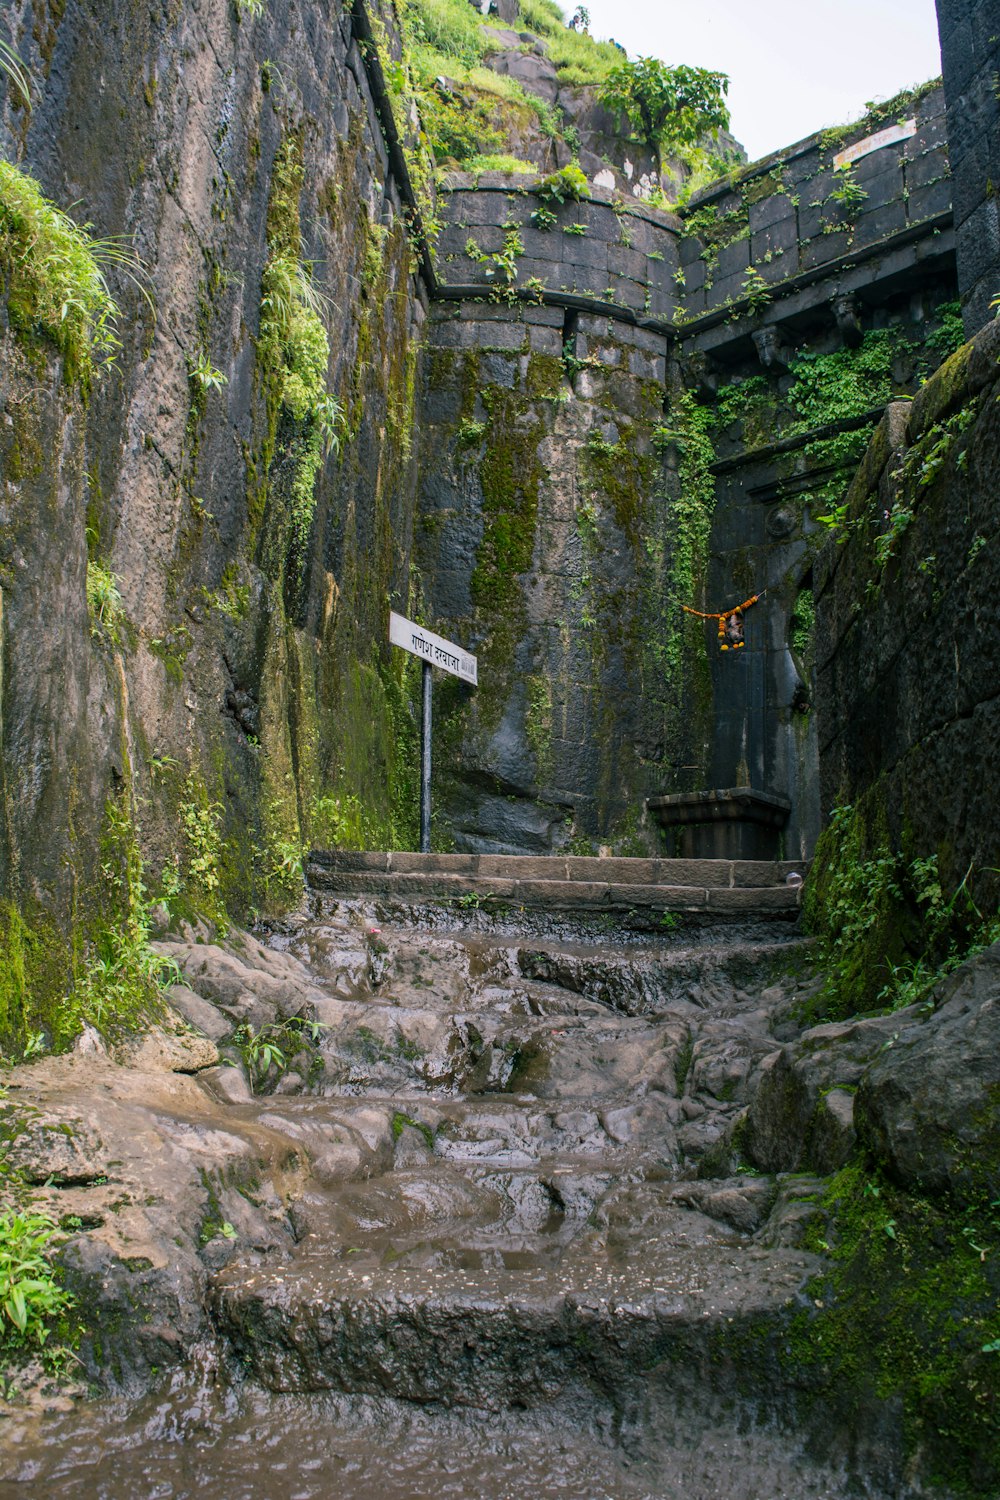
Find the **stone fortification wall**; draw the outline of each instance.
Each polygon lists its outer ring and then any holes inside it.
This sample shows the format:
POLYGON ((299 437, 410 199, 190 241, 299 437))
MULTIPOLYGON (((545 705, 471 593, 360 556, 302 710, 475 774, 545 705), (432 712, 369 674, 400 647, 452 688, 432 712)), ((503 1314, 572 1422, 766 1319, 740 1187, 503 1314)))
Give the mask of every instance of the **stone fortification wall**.
POLYGON ((996 90, 1000 68, 1000 15, 994 0, 939 0, 937 8, 946 96, 950 158, 954 182, 954 213, 959 275, 966 331, 970 337, 990 318, 992 300, 1000 290, 1000 215, 995 186, 1000 180, 1000 99, 996 90))
POLYGON ((993 322, 953 356, 909 404, 897 403, 888 408, 850 490, 845 541, 826 547, 817 570, 817 708, 823 809, 851 805, 857 809, 871 849, 886 841, 912 858, 936 853, 946 893, 953 892, 967 874, 984 913, 997 901, 996 834, 1000 819, 996 779, 989 768, 990 752, 1000 733, 1000 638, 997 613, 996 475, 1000 454, 999 326, 993 322))
POLYGON ((665 336, 646 328, 575 310, 569 335, 563 307, 477 303, 437 304, 428 326, 420 416, 423 442, 417 557, 430 618, 480 654, 480 688, 474 695, 457 684, 441 688, 438 760, 443 772, 442 811, 459 849, 545 851, 580 838, 612 837, 635 848, 643 800, 684 745, 703 741, 707 729, 691 699, 686 665, 672 649, 681 639, 671 580, 678 565, 676 485, 656 445, 667 371, 665 336))
POLYGON ((528 848, 560 841, 564 830, 616 842, 648 793, 745 782, 792 798, 787 851, 807 855, 820 825, 809 651, 792 645, 813 556, 826 534, 815 518, 835 505, 891 392, 914 391, 942 351, 921 348, 955 289, 943 92, 933 83, 852 127, 812 137, 700 195, 681 215, 661 213, 600 189, 558 203, 542 181, 492 174, 450 178, 439 200, 444 224, 437 255, 437 302, 428 331, 427 446, 423 471, 421 564, 428 606, 437 622, 487 654, 505 702, 463 711, 459 756, 468 786, 493 785, 496 808, 457 786, 445 801, 464 846, 518 848, 513 807, 522 807, 528 848), (479 598, 495 454, 467 437, 495 430, 484 407, 495 379, 517 390, 522 423, 533 423, 550 511, 529 506, 532 528, 517 552, 517 608, 498 636, 479 598), (845 353, 871 364, 873 346, 884 364, 867 410, 845 403, 805 420, 794 404, 801 361, 845 353), (682 602, 718 609, 767 588, 766 604, 748 618, 746 651, 723 658, 711 631, 679 620, 682 602), (603 518, 600 553, 610 596, 630 601, 631 635, 606 611, 599 629, 584 596, 594 577, 580 539, 593 507, 603 518), (611 433, 615 484, 628 478, 642 519, 632 548, 615 523, 615 496, 592 457, 611 433), (848 175, 833 169, 836 154, 898 121, 915 120, 915 131, 859 157, 848 175), (608 632, 622 643, 595 674, 594 641, 608 632), (654 612, 644 571, 652 555, 662 560, 654 612), (690 537, 710 517, 710 537, 691 564, 690 537), (575 552, 553 541, 553 524, 576 528, 575 552), (541 758, 530 746, 540 717, 546 749, 541 758), (543 707, 531 706, 534 681, 546 683, 543 707), (452 386, 445 402, 434 383, 452 386))
POLYGON ((456 173, 449 176, 438 199, 444 225, 438 244, 437 265, 440 293, 456 297, 463 287, 481 286, 497 270, 490 257, 504 253, 504 243, 516 245, 516 287, 530 297, 532 287, 541 282, 536 293, 574 294, 597 303, 619 319, 644 321, 658 328, 672 323, 679 307, 675 276, 678 269, 677 239, 681 222, 673 215, 657 211, 601 188, 590 189, 581 199, 558 203, 525 190, 525 179, 497 173, 483 174, 478 178, 456 173), (554 221, 544 229, 536 226, 541 209, 551 214, 554 221))
POLYGON ((765 313, 760 324, 803 313, 816 300, 818 287, 829 298, 834 277, 838 294, 858 293, 871 302, 871 286, 926 255, 926 241, 936 229, 946 234, 951 228, 951 201, 944 96, 941 86, 932 86, 879 109, 856 125, 826 131, 752 165, 730 186, 726 181, 696 195, 683 213, 684 232, 678 249, 683 270, 683 318, 699 320, 684 330, 686 338, 711 326, 706 316, 765 313), (838 154, 911 118, 917 125, 913 135, 868 153, 849 164, 849 174, 833 165, 838 154), (878 266, 874 277, 868 263, 876 254, 880 262, 892 257, 893 267, 878 266))
POLYGON ((955 298, 954 237, 949 218, 950 191, 941 88, 931 86, 846 130, 824 132, 747 170, 737 183, 706 194, 683 215, 687 236, 680 243, 686 310, 696 316, 682 326, 678 360, 722 419, 715 436, 715 523, 707 587, 712 609, 767 588, 766 602, 748 618, 746 651, 736 659, 713 655, 714 726, 710 784, 743 779, 792 800, 785 851, 808 855, 820 825, 815 718, 811 712, 811 647, 807 625, 812 593, 811 561, 827 534, 817 518, 835 511, 888 396, 913 392, 950 346, 941 329, 955 298), (916 132, 857 159, 846 178, 832 166, 837 154, 898 125, 913 119, 916 132))

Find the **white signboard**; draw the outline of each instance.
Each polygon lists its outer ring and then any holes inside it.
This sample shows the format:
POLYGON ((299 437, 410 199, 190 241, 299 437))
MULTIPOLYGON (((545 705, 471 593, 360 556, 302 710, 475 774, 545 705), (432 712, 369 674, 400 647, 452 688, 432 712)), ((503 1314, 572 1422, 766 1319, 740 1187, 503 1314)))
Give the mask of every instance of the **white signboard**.
POLYGON ((478 669, 477 658, 453 643, 401 616, 391 611, 389 623, 389 642, 410 652, 431 665, 452 674, 473 685, 478 685, 478 669))
POLYGON ((917 125, 915 118, 896 124, 865 138, 835 155, 833 164, 835 168, 846 166, 884 147, 907 140, 916 134, 917 125))

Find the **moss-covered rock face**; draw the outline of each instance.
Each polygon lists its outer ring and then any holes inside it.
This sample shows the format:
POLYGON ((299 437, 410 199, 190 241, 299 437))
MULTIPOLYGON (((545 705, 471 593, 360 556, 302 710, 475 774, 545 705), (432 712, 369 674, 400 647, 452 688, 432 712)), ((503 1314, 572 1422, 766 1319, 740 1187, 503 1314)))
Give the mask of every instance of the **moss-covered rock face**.
MULTIPOLYGON (((110 266, 110 287, 121 308, 116 367, 101 369, 105 304, 84 299, 69 325, 45 322, 61 288, 27 262, 10 281, 12 247, 27 207, 42 213, 35 188, 14 194, 10 167, 0 183, 0 252, 10 304, 0 363, 0 389, 9 418, 0 435, 5 490, 0 511, 2 797, 0 884, 11 964, 0 1007, 5 1046, 41 1025, 98 955, 104 926, 159 897, 187 916, 281 910, 300 899, 302 850, 309 841, 411 843, 417 747, 407 708, 409 666, 389 653, 384 622, 390 604, 410 608, 417 302, 406 234, 356 80, 363 72, 355 43, 326 15, 303 38, 291 13, 255 18, 228 3, 175 8, 67 0, 48 27, 26 32, 19 45, 39 84, 31 115, 6 114, 5 153, 23 159, 53 203, 83 202, 99 236, 137 227, 156 319, 138 287, 110 266), (121 808, 140 859, 131 894, 104 888, 101 843, 105 807, 121 808)), ((86 271, 86 239, 53 217, 50 228, 86 271)))

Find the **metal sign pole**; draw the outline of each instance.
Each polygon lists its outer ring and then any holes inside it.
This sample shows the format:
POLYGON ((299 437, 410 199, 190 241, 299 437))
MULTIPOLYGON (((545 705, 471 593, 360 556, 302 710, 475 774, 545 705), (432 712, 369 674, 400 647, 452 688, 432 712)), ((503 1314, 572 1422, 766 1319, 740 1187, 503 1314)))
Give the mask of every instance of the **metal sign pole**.
POLYGON ((422 665, 422 728, 421 761, 420 826, 420 850, 424 853, 430 853, 431 821, 431 773, 432 751, 432 668, 426 660, 422 665))
POLYGON ((420 804, 420 853, 430 853, 431 821, 432 695, 432 665, 474 687, 478 684, 478 659, 458 645, 391 610, 389 620, 389 637, 390 643, 420 658, 422 662, 421 767, 420 804))

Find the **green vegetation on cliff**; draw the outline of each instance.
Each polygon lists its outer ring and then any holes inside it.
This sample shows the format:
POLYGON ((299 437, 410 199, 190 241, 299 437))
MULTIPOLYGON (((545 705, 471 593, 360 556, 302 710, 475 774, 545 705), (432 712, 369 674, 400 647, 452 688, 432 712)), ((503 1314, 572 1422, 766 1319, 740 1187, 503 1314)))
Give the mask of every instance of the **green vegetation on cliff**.
POLYGON ((299 554, 305 549, 315 509, 315 484, 325 456, 338 445, 343 415, 342 407, 326 389, 331 350, 324 320, 329 308, 313 284, 310 267, 303 262, 298 200, 304 177, 298 136, 288 135, 276 158, 267 220, 270 255, 262 275, 257 361, 267 412, 263 484, 267 486, 278 439, 279 423, 283 417, 286 425, 284 445, 292 466, 288 500, 291 540, 299 554))
POLYGON ((838 1019, 878 1008, 895 1009, 922 1000, 941 976, 1000 936, 1000 920, 987 918, 976 906, 968 890, 968 875, 949 896, 943 889, 936 854, 920 856, 893 847, 877 786, 854 806, 837 807, 818 841, 806 888, 804 906, 805 924, 821 939, 824 988, 810 1006, 812 1015, 838 1019))
POLYGON ((641 57, 634 60, 620 60, 605 79, 600 92, 601 101, 610 109, 623 112, 628 118, 642 143, 654 153, 659 174, 665 156, 690 156, 706 136, 716 139, 719 131, 728 128, 730 116, 724 99, 729 81, 725 74, 683 65, 669 68, 655 58, 641 57))
MULTIPOLYGON (((459 167, 469 170, 503 169, 496 158, 510 155, 511 142, 531 129, 556 137, 563 133, 558 113, 510 77, 487 68, 484 59, 497 45, 484 29, 486 25, 465 0, 408 0, 404 13, 404 68, 408 71, 411 92, 419 110, 422 128, 430 142, 438 168, 459 167)), ((513 156, 510 169, 532 171, 532 164, 513 156)))
POLYGON ((110 265, 125 262, 134 269, 134 258, 119 240, 97 239, 44 197, 37 182, 0 157, 0 267, 10 324, 23 340, 45 339, 63 355, 66 383, 78 382, 86 390, 99 362, 112 357, 121 345, 115 328, 121 313, 108 285, 106 273, 110 265))

